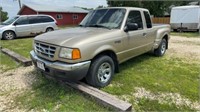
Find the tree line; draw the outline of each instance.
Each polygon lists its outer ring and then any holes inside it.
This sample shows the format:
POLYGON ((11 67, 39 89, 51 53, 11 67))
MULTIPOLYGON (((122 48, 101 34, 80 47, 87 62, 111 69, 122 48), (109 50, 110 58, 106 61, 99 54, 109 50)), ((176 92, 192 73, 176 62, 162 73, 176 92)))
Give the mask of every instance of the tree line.
POLYGON ((199 0, 195 0, 179 1, 160 1, 156 0, 158 1, 154 1, 148 0, 150 1, 145 0, 131 1, 123 0, 125 1, 119 0, 107 0, 107 2, 108 6, 113 7, 123 6, 130 7, 139 7, 148 9, 152 15, 154 15, 156 17, 163 17, 165 14, 166 13, 170 14, 171 8, 174 6, 179 6, 188 5, 189 3, 196 2, 198 4, 199 4, 199 0))
POLYGON ((1 6, 0 9, 0 23, 8 19, 8 13, 4 11, 3 10, 1 6))

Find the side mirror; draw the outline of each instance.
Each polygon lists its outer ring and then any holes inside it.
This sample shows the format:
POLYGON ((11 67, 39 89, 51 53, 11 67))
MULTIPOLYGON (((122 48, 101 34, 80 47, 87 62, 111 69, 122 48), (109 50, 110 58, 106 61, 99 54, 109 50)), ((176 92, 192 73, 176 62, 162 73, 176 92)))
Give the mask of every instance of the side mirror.
POLYGON ((18 24, 16 22, 12 25, 16 26, 18 24))
POLYGON ((125 32, 131 31, 138 30, 138 24, 136 23, 127 23, 127 24, 124 29, 125 32))
POLYGON ((18 22, 16 22, 13 24, 14 26, 18 25, 18 22))

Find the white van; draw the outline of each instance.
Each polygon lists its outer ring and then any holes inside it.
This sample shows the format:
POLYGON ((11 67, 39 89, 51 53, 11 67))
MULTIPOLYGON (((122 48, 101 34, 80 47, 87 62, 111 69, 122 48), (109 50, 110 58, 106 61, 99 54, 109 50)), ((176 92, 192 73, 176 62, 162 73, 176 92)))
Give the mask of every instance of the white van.
POLYGON ((44 32, 47 32, 52 31, 58 29, 56 21, 54 18, 48 15, 20 15, 22 16, 17 16, 9 19, 1 23, 0 28, 0 39, 4 39, 9 40, 13 39, 17 37, 32 36, 34 36, 40 34, 44 32))
POLYGON ((180 30, 184 30, 182 31, 187 30, 187 31, 190 30, 194 30, 198 31, 200 28, 200 6, 181 6, 177 7, 173 7, 171 11, 171 15, 170 20, 171 29, 173 29, 175 31, 180 30))

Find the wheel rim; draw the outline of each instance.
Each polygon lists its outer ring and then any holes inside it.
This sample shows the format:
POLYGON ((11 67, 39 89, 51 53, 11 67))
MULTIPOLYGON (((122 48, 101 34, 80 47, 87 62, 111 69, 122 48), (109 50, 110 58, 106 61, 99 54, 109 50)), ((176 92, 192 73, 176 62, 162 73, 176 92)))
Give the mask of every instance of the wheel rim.
POLYGON ((13 39, 14 35, 13 36, 12 32, 7 32, 6 34, 5 32, 5 37, 8 39, 13 39))
POLYGON ((164 54, 166 50, 166 44, 167 43, 163 42, 161 48, 161 53, 164 54))
POLYGON ((51 28, 48 28, 46 32, 54 31, 51 29, 51 28))
POLYGON ((111 66, 108 62, 105 62, 101 64, 98 70, 98 75, 97 73, 98 79, 101 83, 105 83, 110 79, 112 71, 111 66))

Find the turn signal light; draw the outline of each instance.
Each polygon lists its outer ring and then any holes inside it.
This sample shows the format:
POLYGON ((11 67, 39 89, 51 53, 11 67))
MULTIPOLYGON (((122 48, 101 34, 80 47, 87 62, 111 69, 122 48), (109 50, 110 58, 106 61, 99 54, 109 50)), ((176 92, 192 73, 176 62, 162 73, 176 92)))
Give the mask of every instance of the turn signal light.
POLYGON ((82 58, 81 57, 81 54, 79 49, 73 49, 72 54, 72 58, 73 60, 78 59, 82 58))

